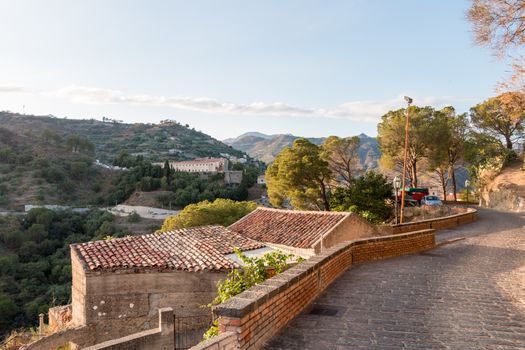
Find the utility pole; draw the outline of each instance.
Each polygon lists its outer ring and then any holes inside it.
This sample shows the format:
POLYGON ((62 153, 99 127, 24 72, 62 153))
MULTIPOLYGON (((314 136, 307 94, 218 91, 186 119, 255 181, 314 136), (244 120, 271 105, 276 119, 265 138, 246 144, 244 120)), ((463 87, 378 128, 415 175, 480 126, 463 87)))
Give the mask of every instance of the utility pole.
POLYGON ((403 170, 401 200, 400 219, 400 223, 403 223, 404 219, 405 196, 406 180, 407 157, 408 151, 408 147, 409 115, 409 110, 412 103, 413 99, 405 95, 404 98, 407 103, 406 115, 405 138, 404 156, 403 165, 403 170))

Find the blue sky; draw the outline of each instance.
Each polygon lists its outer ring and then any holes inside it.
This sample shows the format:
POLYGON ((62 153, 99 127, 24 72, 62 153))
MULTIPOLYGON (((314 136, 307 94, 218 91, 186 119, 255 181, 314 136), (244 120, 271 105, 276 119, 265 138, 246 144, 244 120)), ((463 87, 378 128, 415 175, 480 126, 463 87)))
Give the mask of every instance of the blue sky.
POLYGON ((375 136, 378 119, 390 109, 401 107, 403 94, 411 95, 418 105, 454 105, 460 112, 494 94, 494 85, 506 76, 507 65, 495 58, 488 49, 474 46, 465 13, 471 1, 439 0, 259 1, 218 1, 46 0, 0 0, 0 110, 22 111, 24 104, 26 113, 100 119, 104 116, 132 122, 156 122, 168 118, 186 123, 219 139, 235 136, 248 131, 271 133, 291 133, 304 136, 353 135, 363 132, 375 136))

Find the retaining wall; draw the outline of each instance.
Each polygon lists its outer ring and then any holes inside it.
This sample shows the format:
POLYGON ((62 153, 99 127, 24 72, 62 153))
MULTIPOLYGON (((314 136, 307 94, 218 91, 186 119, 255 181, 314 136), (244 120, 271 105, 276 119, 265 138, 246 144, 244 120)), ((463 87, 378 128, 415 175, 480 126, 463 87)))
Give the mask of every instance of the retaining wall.
POLYGON ((354 264, 363 262, 384 259, 424 251, 435 247, 435 230, 428 229, 416 232, 345 242, 337 245, 316 256, 305 261, 286 271, 263 282, 217 306, 215 312, 218 317, 220 336, 191 349, 194 350, 204 350, 219 349, 223 350, 238 349, 259 349, 291 320, 299 314, 325 290, 333 281, 354 264))
POLYGON ((477 219, 477 210, 468 207, 465 212, 444 217, 418 221, 394 225, 389 225, 381 226, 380 229, 385 233, 393 235, 427 229, 433 229, 438 230, 452 228, 463 224, 472 222, 477 219))

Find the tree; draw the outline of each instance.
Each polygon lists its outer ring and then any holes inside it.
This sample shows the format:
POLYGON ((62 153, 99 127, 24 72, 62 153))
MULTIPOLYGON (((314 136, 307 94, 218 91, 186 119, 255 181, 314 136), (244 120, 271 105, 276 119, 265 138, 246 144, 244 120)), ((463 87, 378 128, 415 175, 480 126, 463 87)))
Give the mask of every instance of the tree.
POLYGON ((451 107, 447 107, 443 110, 447 115, 447 123, 450 136, 447 149, 448 175, 452 181, 454 201, 457 201, 457 183, 455 173, 457 167, 464 160, 465 142, 469 128, 469 122, 466 113, 456 115, 454 109, 451 107))
POLYGON ((286 199, 290 199, 292 207, 300 209, 319 210, 329 210, 329 189, 328 185, 331 177, 331 172, 326 161, 321 158, 321 151, 320 147, 303 138, 294 141, 292 147, 283 149, 275 159, 274 163, 266 170, 266 180, 270 202, 275 206, 282 207, 286 199))
POLYGON ((498 57, 502 58, 507 56, 513 58, 514 62, 512 65, 514 72, 509 81, 500 85, 504 88, 517 87, 523 91, 525 72, 524 61, 523 57, 515 58, 512 53, 516 48, 518 51, 525 42, 525 0, 473 0, 467 15, 472 25, 476 44, 490 47, 498 57))
POLYGON ((481 190, 491 178, 501 170, 509 156, 509 150, 503 146, 499 140, 492 136, 472 131, 470 131, 465 142, 465 160, 469 165, 469 172, 472 185, 481 190))
POLYGON ((322 151, 321 155, 324 160, 327 161, 333 175, 337 176, 336 183, 341 183, 348 188, 352 185, 354 179, 362 169, 359 159, 359 147, 360 141, 358 136, 344 138, 340 138, 336 136, 329 136, 324 142, 321 147, 322 151))
MULTIPOLYGON (((407 172, 412 187, 417 187, 418 183, 418 172, 422 170, 422 163, 427 160, 430 149, 440 142, 439 138, 443 136, 433 124, 436 111, 430 107, 423 107, 411 106, 409 111, 410 115, 409 134, 409 139, 407 157, 407 172)), ((398 110, 389 112, 382 117, 382 121, 378 125, 378 140, 381 153, 381 157, 380 162, 384 168, 402 170, 403 166, 403 162, 405 141, 405 133, 406 109, 400 109, 398 110)))
POLYGON ((497 138, 502 138, 505 142, 506 149, 512 150, 513 142, 522 138, 525 127, 525 95, 518 92, 509 92, 489 99, 477 105, 470 110, 472 124, 479 130, 497 138))
POLYGON ((168 187, 171 182, 171 168, 170 164, 168 160, 166 160, 164 164, 163 173, 163 175, 166 179, 168 185, 168 187))
POLYGON ((331 205, 334 211, 350 211, 359 214, 373 223, 381 223, 389 219, 391 215, 391 203, 388 202, 392 198, 393 190, 392 185, 388 179, 381 174, 370 171, 354 180, 353 186, 349 187, 340 187, 335 190, 330 199, 331 205))
POLYGON ((13 322, 13 320, 18 311, 16 305, 12 299, 5 295, 0 294, 0 329, 4 330, 8 328, 13 322))
POLYGON ((207 225, 217 225, 228 226, 235 222, 255 209, 257 205, 252 202, 239 202, 227 199, 217 199, 213 202, 205 201, 188 205, 177 215, 166 218, 160 230, 162 232, 170 231, 176 229, 184 228, 207 225))

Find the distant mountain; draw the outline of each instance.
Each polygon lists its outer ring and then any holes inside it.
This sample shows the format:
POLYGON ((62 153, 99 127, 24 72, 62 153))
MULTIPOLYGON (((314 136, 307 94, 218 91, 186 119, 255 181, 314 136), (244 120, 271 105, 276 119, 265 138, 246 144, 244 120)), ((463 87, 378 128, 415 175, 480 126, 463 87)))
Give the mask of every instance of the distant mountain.
MULTIPOLYGON (((238 150, 245 152, 252 157, 263 161, 267 163, 271 163, 284 147, 290 147, 299 136, 288 134, 284 134, 268 135, 257 132, 248 132, 237 137, 224 140, 223 142, 238 150)), ((363 134, 358 135, 361 141, 360 145, 359 154, 361 163, 366 170, 374 169, 378 168, 378 162, 380 155, 377 139, 363 134)), ((322 144, 326 138, 306 138, 311 142, 318 145, 322 144)))
POLYGON ((206 134, 174 121, 167 120, 158 124, 144 123, 125 123, 108 119, 101 121, 93 119, 69 119, 46 116, 23 115, 6 112, 0 112, 0 126, 17 133, 23 132, 40 136, 46 129, 64 137, 76 134, 86 137, 96 145, 96 158, 103 163, 109 163, 121 152, 126 152, 133 155, 142 155, 147 159, 154 161, 193 159, 197 157, 218 156, 222 153, 227 153, 234 156, 241 157, 245 154, 241 151, 236 150, 222 142, 206 134))

